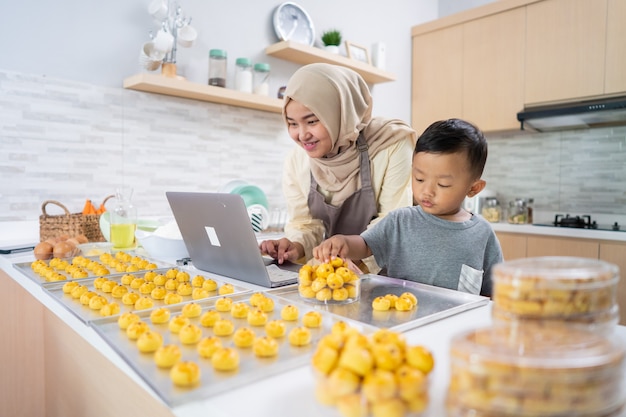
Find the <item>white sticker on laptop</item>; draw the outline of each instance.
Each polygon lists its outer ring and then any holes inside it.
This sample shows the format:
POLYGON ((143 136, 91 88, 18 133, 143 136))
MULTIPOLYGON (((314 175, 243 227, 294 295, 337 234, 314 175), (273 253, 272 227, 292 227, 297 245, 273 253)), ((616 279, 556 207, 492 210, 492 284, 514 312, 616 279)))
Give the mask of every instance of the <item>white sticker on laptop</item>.
POLYGON ((205 230, 212 246, 216 246, 221 247, 221 244, 214 228, 215 227, 205 226, 205 230))

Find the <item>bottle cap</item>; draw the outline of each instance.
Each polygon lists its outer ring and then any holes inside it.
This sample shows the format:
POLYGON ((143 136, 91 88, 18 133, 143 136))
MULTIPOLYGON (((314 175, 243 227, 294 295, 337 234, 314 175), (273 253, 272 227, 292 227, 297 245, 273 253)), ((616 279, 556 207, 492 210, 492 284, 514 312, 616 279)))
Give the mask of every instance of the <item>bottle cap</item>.
POLYGON ((250 59, 246 58, 237 58, 236 61, 236 65, 239 66, 243 66, 248 67, 252 66, 252 63, 250 59))
POLYGON ((257 63, 254 65, 254 69, 255 71, 264 72, 269 72, 270 70, 270 64, 266 63, 257 63))
POLYGON ((211 57, 222 58, 226 58, 227 56, 227 54, 225 50, 219 49, 211 49, 209 52, 209 56, 211 57))

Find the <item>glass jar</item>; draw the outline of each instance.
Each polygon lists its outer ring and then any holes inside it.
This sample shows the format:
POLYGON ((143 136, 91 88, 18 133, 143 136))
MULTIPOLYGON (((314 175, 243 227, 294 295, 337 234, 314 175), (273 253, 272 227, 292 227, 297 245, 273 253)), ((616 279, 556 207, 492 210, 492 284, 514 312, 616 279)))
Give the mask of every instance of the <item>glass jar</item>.
POLYGON ((209 77, 208 84, 212 86, 226 87, 227 59, 227 54, 225 50, 217 49, 211 49, 209 52, 209 77))
POLYGON ((136 246, 135 237, 135 233, 137 222, 137 211, 135 207, 132 203, 133 188, 123 187, 117 189, 115 194, 116 200, 115 208, 110 212, 110 240, 113 245, 113 249, 120 250, 132 249, 136 246))
POLYGON ((250 59, 246 58, 237 58, 235 68, 235 88, 236 90, 248 93, 252 93, 252 63, 250 59))
POLYGON ((515 224, 526 224, 528 221, 528 208, 525 199, 518 198, 509 202, 508 215, 507 217, 508 223, 515 224))
POLYGON ((253 75, 254 93, 257 94, 267 96, 269 95, 269 85, 270 69, 270 65, 266 63, 258 63, 254 65, 254 77, 253 75))
POLYGON ((494 197, 487 197, 481 212, 482 216, 488 221, 492 223, 500 222, 502 213, 501 207, 499 201, 494 197))

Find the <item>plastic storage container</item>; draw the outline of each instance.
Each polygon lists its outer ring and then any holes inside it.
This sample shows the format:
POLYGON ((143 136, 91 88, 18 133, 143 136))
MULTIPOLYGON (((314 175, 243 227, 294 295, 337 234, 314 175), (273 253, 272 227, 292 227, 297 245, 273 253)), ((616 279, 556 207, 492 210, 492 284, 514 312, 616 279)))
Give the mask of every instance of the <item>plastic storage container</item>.
POLYGON ((560 321, 571 324, 577 324, 608 331, 618 322, 619 310, 616 300, 616 295, 619 278, 619 270, 617 266, 603 261, 584 258, 568 257, 539 257, 514 260, 496 265, 493 270, 493 317, 498 320, 513 321, 525 320, 544 321, 548 324, 560 321))
POLYGON ((481 213, 484 218, 488 221, 492 223, 496 223, 501 221, 502 214, 502 210, 499 202, 497 198, 493 197, 487 197, 482 208, 482 212, 481 213))
POLYGON ((209 76, 208 85, 222 87, 226 87, 227 69, 227 53, 225 50, 217 49, 211 49, 209 52, 209 76))
POLYGON ((299 271, 298 284, 298 290, 299 294, 305 301, 320 304, 342 304, 351 303, 359 300, 360 296, 361 288, 360 276, 353 271, 349 269, 347 264, 341 258, 337 258, 327 263, 312 265, 308 264, 303 266, 299 271))
POLYGON ((248 93, 252 93, 253 89, 253 84, 252 63, 250 59, 246 58, 237 58, 235 68, 235 88, 236 90, 248 93))
POLYGON ((494 326, 474 330, 458 335, 451 340, 450 379, 446 403, 448 417, 559 417, 563 416, 578 417, 620 416, 626 401, 626 388, 623 375, 626 370, 624 344, 614 336, 602 336, 588 331, 562 326, 541 328, 529 325, 512 330, 509 326, 494 326))
POLYGON ((267 96, 269 95, 269 87, 270 69, 270 65, 266 63, 258 63, 254 65, 253 82, 253 90, 255 94, 267 96))

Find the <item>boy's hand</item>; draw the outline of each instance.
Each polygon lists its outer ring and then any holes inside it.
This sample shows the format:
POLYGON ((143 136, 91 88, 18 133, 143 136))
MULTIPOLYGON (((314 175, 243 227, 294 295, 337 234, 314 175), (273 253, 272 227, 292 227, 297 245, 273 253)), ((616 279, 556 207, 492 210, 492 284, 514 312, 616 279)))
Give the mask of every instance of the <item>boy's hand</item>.
POLYGON ((314 258, 321 262, 325 263, 330 262, 330 260, 337 257, 344 258, 348 258, 349 248, 348 239, 342 235, 334 235, 324 241, 319 245, 313 249, 313 254, 314 258))

